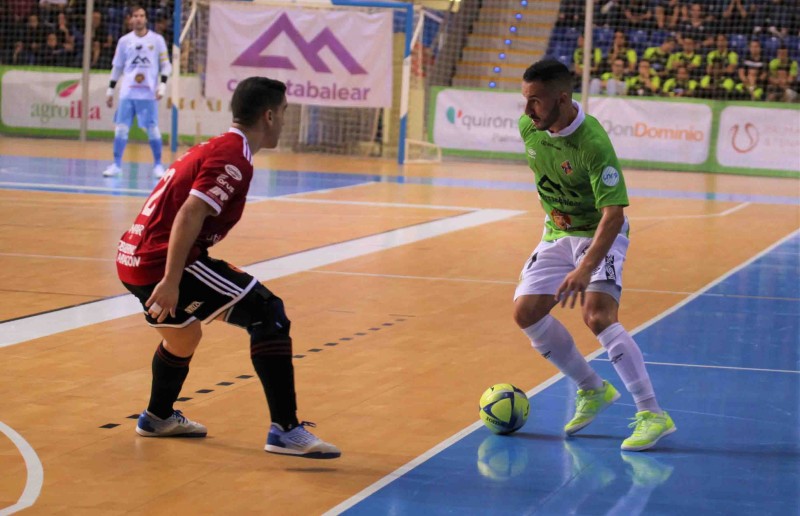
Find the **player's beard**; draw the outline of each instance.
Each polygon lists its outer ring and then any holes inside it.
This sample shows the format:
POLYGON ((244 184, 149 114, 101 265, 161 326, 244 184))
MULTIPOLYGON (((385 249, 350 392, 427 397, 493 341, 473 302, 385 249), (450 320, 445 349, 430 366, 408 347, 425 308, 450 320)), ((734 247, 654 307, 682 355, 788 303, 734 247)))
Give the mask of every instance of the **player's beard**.
POLYGON ((559 104, 558 106, 557 102, 545 117, 534 119, 532 116, 532 120, 537 130, 549 130, 553 124, 557 122, 560 116, 559 104))

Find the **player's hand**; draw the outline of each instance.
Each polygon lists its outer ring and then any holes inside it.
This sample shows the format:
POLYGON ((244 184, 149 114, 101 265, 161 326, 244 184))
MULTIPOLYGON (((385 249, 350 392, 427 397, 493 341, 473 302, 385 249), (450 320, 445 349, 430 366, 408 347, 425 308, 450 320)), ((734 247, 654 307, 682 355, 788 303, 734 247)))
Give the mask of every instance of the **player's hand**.
POLYGON ((162 82, 158 84, 156 92, 156 100, 160 100, 165 95, 166 91, 166 84, 162 82))
POLYGON ((567 275, 557 291, 555 297, 556 302, 560 302, 562 307, 566 306, 567 301, 571 298, 570 308, 574 308, 577 300, 580 299, 580 305, 583 306, 585 301, 585 292, 590 282, 591 276, 591 270, 586 270, 582 267, 578 267, 567 275))
POLYGON ((109 108, 113 107, 114 94, 114 90, 112 88, 108 88, 107 93, 106 104, 109 108))
POLYGON ((175 317, 179 294, 179 284, 163 279, 156 285, 151 295, 145 304, 151 317, 156 318, 158 323, 161 323, 169 316, 175 317))

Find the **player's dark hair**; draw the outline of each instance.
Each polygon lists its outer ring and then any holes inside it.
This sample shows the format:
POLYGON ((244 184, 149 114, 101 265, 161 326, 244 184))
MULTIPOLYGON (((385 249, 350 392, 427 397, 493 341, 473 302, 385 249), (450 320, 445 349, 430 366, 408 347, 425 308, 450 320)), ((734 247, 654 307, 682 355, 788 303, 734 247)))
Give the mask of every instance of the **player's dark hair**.
POLYGON ((573 76, 567 67, 559 61, 552 59, 545 59, 537 62, 526 69, 523 75, 523 80, 528 83, 539 81, 546 84, 556 86, 559 90, 572 92, 573 76))
POLYGON ((134 3, 129 5, 128 13, 132 15, 135 12, 139 10, 143 10, 145 13, 145 17, 148 18, 148 14, 146 9, 145 9, 143 5, 136 3, 134 3))
POLYGON ((231 101, 231 108, 234 122, 246 126, 251 126, 268 110, 277 108, 282 102, 285 96, 286 86, 283 82, 265 77, 250 77, 238 83, 231 101))

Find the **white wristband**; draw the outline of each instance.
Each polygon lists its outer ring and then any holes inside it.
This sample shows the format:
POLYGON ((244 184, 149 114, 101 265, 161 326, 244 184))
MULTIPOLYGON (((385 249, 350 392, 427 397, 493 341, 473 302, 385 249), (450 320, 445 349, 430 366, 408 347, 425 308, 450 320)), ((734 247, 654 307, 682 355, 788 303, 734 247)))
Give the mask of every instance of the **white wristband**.
POLYGON ((113 97, 114 95, 114 89, 109 87, 107 90, 106 95, 108 97, 113 97))
POLYGON ((166 83, 162 82, 158 84, 157 89, 157 93, 158 95, 163 97, 165 95, 166 91, 166 83))

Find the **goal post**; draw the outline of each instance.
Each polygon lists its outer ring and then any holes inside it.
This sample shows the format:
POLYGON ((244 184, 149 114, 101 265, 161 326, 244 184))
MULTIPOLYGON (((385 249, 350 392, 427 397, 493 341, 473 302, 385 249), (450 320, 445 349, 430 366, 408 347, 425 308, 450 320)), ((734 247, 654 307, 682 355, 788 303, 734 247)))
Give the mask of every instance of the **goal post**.
MULTIPOLYGON (((425 21, 421 9, 415 10, 414 3, 384 0, 257 0, 246 2, 233 2, 222 0, 176 0, 174 10, 173 76, 171 80, 172 108, 171 146, 175 152, 182 135, 193 134, 198 138, 213 135, 203 125, 202 115, 198 112, 196 119, 197 128, 181 127, 179 119, 185 124, 188 117, 181 115, 181 110, 188 108, 182 102, 182 97, 187 95, 186 77, 194 76, 200 81, 199 92, 202 101, 193 107, 199 110, 207 108, 201 104, 214 105, 213 99, 205 98, 205 74, 211 5, 217 3, 269 8, 337 10, 348 10, 372 12, 388 9, 395 13, 392 21, 395 46, 402 40, 401 61, 399 65, 399 80, 392 80, 392 108, 342 107, 319 106, 310 104, 290 107, 291 111, 280 149, 302 152, 307 151, 351 155, 373 155, 388 156, 395 156, 400 165, 408 160, 409 98, 412 76, 412 44, 415 28, 425 21)), ((269 75, 269 68, 264 68, 263 75, 269 75)), ((431 145, 421 141, 420 146, 431 145)))

